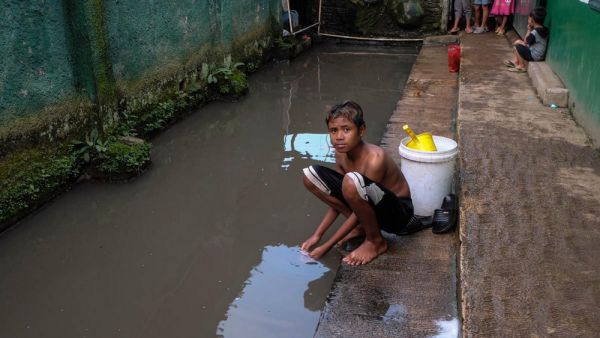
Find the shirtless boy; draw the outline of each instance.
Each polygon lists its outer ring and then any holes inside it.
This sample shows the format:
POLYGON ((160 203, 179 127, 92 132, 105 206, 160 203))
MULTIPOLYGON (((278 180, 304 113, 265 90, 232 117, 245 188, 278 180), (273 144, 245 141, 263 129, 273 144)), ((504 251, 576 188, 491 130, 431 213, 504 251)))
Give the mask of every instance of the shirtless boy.
POLYGON ((413 208, 408 184, 395 162, 378 146, 364 142, 362 138, 366 129, 361 108, 356 102, 347 101, 330 108, 326 120, 331 141, 336 151, 336 163, 335 170, 316 165, 304 169, 304 183, 307 189, 329 206, 323 219, 311 237, 301 244, 301 249, 307 251, 311 257, 317 259, 321 257, 337 243, 342 243, 354 237, 365 236, 364 242, 342 260, 349 265, 359 265, 368 263, 387 250, 387 242, 381 235, 380 230, 395 233, 401 232, 413 215, 413 208), (347 219, 328 241, 316 247, 323 235, 336 219, 340 213, 347 219))

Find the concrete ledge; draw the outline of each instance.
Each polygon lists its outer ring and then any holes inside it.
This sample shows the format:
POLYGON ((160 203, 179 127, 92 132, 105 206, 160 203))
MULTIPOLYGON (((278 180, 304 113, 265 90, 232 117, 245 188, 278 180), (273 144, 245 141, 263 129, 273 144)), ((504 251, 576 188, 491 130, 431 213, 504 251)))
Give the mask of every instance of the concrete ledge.
POLYGON ((459 43, 459 39, 458 35, 443 35, 439 36, 429 36, 424 39, 423 42, 424 45, 441 45, 454 44, 459 43))
POLYGON ((561 81, 546 62, 530 62, 528 65, 528 72, 539 97, 544 105, 549 106, 553 104, 559 107, 568 107, 569 91, 564 86, 561 81))

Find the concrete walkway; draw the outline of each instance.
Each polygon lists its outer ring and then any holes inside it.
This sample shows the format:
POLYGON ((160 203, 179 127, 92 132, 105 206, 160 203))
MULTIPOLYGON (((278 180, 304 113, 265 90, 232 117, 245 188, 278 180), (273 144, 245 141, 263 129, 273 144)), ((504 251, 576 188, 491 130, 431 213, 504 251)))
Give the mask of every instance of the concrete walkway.
POLYGON ((404 135, 400 127, 407 121, 417 132, 426 130, 458 139, 460 152, 458 187, 460 207, 459 242, 455 234, 433 235, 429 230, 407 237, 388 237, 391 244, 389 252, 365 267, 340 267, 315 337, 422 337, 445 333, 449 336, 484 337, 594 337, 600 330, 600 155, 592 147, 583 130, 576 124, 567 110, 544 107, 537 97, 528 74, 508 73, 501 61, 511 56, 512 48, 507 38, 489 34, 461 36, 462 53, 460 77, 447 71, 446 46, 424 46, 414 66, 404 93, 390 121, 382 145, 399 161, 397 147, 404 135), (459 94, 457 119, 453 120, 457 90, 459 94), (457 136, 451 127, 456 124, 457 136))
POLYGON ((536 95, 528 75, 508 72, 502 64, 502 60, 510 57, 512 50, 506 38, 489 34, 461 36, 463 50, 459 89, 458 134, 460 154, 460 237, 461 241, 460 264, 460 284, 465 337, 513 337, 517 336, 540 337, 593 337, 600 333, 600 156, 591 147, 583 130, 576 125, 567 110, 549 108, 542 105, 536 95))
MULTIPOLYGON (((342 265, 339 270, 315 336, 324 338, 335 337, 424 337, 444 333, 458 332, 459 326, 456 297, 457 293, 456 267, 457 237, 455 232, 436 236, 428 229, 409 236, 388 236, 390 247, 388 252, 366 266, 356 267, 342 265)), ((400 163, 398 148, 401 139, 406 136, 401 126, 406 122, 416 131, 428 131, 455 139, 453 128, 458 94, 458 73, 449 73, 447 66, 447 46, 424 45, 412 70, 403 95, 389 122, 381 145, 400 163)))

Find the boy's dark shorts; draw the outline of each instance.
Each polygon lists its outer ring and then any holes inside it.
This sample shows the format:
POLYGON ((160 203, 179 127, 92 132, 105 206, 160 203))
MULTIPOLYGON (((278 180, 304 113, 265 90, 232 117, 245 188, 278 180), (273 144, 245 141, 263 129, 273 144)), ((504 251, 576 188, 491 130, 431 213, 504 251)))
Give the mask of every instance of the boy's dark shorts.
MULTIPOLYGON (((398 198, 396 194, 374 182, 365 176, 357 172, 350 172, 346 174, 354 183, 361 198, 367 201, 374 209, 379 224, 382 230, 391 233, 401 233, 413 215, 413 206, 411 198, 398 198)), ((322 191, 336 198, 348 206, 348 204, 343 195, 342 190, 343 175, 329 168, 317 165, 313 165, 303 170, 306 177, 318 188, 322 191)))
POLYGON ((517 51, 518 54, 525 60, 529 62, 532 61, 534 61, 530 50, 528 46, 519 44, 518 43, 515 47, 517 51))

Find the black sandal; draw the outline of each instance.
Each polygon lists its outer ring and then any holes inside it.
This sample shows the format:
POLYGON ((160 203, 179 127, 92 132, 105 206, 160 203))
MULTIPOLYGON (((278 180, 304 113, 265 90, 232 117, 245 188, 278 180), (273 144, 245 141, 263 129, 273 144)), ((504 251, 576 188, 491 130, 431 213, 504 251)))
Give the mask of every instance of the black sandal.
POLYGON ((402 231, 396 234, 399 235, 410 235, 417 232, 432 226, 431 219, 431 217, 427 217, 413 216, 409 222, 407 224, 402 231))
POLYGON ((456 224, 457 220, 458 212, 458 205, 456 195, 452 194, 448 194, 444 199, 441 208, 434 211, 432 222, 432 232, 436 234, 448 232, 454 228, 456 224))

